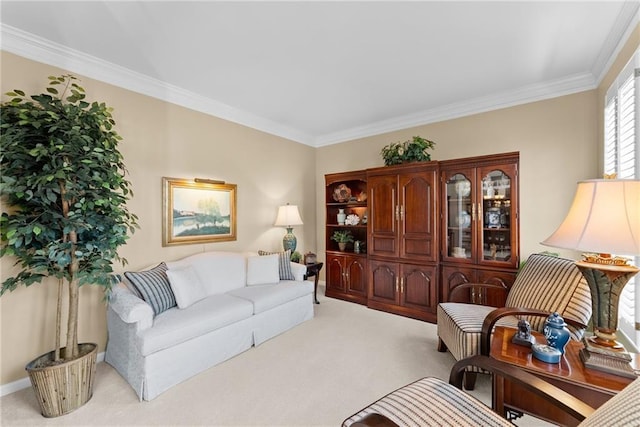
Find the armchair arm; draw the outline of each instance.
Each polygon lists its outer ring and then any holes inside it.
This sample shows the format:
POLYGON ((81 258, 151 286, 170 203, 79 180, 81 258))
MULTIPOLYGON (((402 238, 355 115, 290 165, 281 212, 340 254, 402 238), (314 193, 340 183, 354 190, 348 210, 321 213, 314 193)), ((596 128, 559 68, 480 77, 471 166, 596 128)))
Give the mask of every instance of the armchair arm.
POLYGON ((462 386, 465 369, 469 366, 476 366, 516 383, 536 395, 542 398, 578 420, 583 420, 596 410, 575 397, 534 375, 519 368, 486 356, 476 355, 457 362, 452 369, 449 382, 457 388, 462 390, 462 386))
MULTIPOLYGON (((578 420, 583 420, 596 410, 575 397, 540 378, 515 366, 485 356, 477 355, 458 361, 453 367, 450 374, 449 383, 462 391, 465 371, 468 366, 476 366, 518 384, 532 393, 562 410, 578 420)), ((397 424, 380 414, 372 413, 350 426, 353 427, 397 427, 397 424)))
POLYGON ((385 416, 377 413, 370 413, 357 422, 351 424, 351 427, 399 427, 397 424, 385 416))
POLYGON ((502 292, 505 299, 508 292, 508 288, 503 284, 491 283, 473 283, 467 282, 455 286, 449 295, 449 300, 454 302, 460 291, 464 289, 475 288, 480 288, 493 290, 498 292, 502 292))
MULTIPOLYGON (((536 316, 547 317, 551 314, 549 312, 535 309, 524 308, 502 307, 494 310, 485 317, 482 327, 481 336, 481 354, 487 356, 489 355, 491 342, 492 332, 497 321, 501 318, 513 315, 531 315, 536 316)), ((578 329, 586 329, 587 325, 569 318, 564 318, 566 323, 578 329)))
POLYGON ((114 287, 109 302, 109 308, 114 311, 123 322, 128 323, 139 323, 139 330, 143 330, 152 326, 153 322, 153 310, 150 305, 145 302, 126 289, 119 287, 114 287))

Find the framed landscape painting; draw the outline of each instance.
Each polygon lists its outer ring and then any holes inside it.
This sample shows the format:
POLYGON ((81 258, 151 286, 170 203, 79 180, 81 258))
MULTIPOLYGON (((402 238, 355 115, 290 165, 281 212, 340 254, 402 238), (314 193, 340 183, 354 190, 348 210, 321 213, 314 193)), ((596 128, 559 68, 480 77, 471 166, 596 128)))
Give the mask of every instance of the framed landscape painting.
POLYGON ((237 186, 233 184, 210 182, 196 182, 192 180, 163 177, 163 246, 184 244, 205 243, 236 240, 236 194, 237 186))

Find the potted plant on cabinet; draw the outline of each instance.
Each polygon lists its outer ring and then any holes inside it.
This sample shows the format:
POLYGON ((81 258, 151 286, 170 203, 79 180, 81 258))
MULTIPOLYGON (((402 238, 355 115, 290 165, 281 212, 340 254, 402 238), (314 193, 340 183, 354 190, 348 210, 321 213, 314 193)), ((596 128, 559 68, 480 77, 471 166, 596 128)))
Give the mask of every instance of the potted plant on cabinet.
POLYGON ((331 240, 337 241, 340 251, 345 251, 347 243, 355 241, 350 230, 337 230, 332 233, 331 240))
POLYGON ((113 274, 112 265, 115 261, 126 263, 116 252, 137 225, 137 217, 128 211, 125 203, 132 195, 122 155, 117 148, 120 137, 115 130, 110 108, 103 103, 85 101, 84 89, 77 84, 75 76, 50 77, 46 93, 29 96, 17 89, 6 94, 12 98, 1 105, 0 144, 0 193, 9 209, 0 216, 0 256, 12 256, 21 269, 16 275, 5 279, 0 290, 0 296, 22 285, 29 286, 50 277, 58 282, 56 319, 55 350, 38 357, 26 366, 44 416, 51 417, 66 414, 81 406, 91 398, 97 346, 91 343, 78 344, 79 286, 91 284, 101 286, 107 294, 117 281, 113 274), (66 346, 61 345, 63 289, 66 285, 68 296, 68 313, 66 321, 66 346))
POLYGON ((419 136, 415 136, 410 140, 400 142, 392 143, 382 148, 381 153, 386 167, 387 166, 396 165, 405 163, 429 161, 431 160, 431 156, 428 150, 434 149, 435 142, 426 139, 419 136))

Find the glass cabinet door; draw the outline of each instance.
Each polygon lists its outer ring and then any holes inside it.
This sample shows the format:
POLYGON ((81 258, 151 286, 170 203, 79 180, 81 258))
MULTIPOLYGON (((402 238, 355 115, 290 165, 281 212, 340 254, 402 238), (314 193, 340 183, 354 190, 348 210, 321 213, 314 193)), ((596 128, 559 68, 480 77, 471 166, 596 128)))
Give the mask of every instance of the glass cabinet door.
POLYGON ((511 171, 497 170, 484 170, 480 171, 482 192, 481 215, 482 233, 480 233, 481 261, 492 262, 501 262, 512 263, 512 249, 516 243, 516 235, 512 226, 514 213, 512 208, 513 186, 511 171))
POLYGON ((446 184, 446 233, 447 231, 445 253, 447 257, 451 257, 460 260, 466 259, 471 260, 473 256, 473 217, 475 213, 473 210, 474 205, 473 200, 473 188, 471 179, 463 173, 456 173, 447 178, 446 184))

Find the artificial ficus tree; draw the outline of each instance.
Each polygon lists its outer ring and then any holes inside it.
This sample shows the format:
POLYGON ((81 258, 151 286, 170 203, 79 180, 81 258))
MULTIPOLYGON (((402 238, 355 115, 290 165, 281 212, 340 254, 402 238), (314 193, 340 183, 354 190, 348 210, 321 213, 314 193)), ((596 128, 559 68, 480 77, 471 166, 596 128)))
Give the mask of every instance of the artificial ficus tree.
POLYGON ((80 286, 91 284, 103 287, 107 296, 115 281, 112 266, 114 262, 127 263, 117 252, 137 226, 137 217, 127 209, 126 202, 132 195, 122 155, 117 148, 121 138, 115 130, 111 109, 103 103, 85 101, 85 92, 73 75, 50 77, 46 93, 28 96, 21 90, 8 91, 9 100, 1 104, 0 141, 0 194, 7 209, 0 217, 0 256, 13 256, 21 269, 17 274, 4 280, 0 292, 0 296, 22 285, 29 286, 48 277, 56 278, 58 282, 58 303, 56 323, 55 358, 74 359, 78 354, 77 330, 80 286), (68 288, 68 312, 65 350, 62 355, 60 335, 64 285, 68 288))

